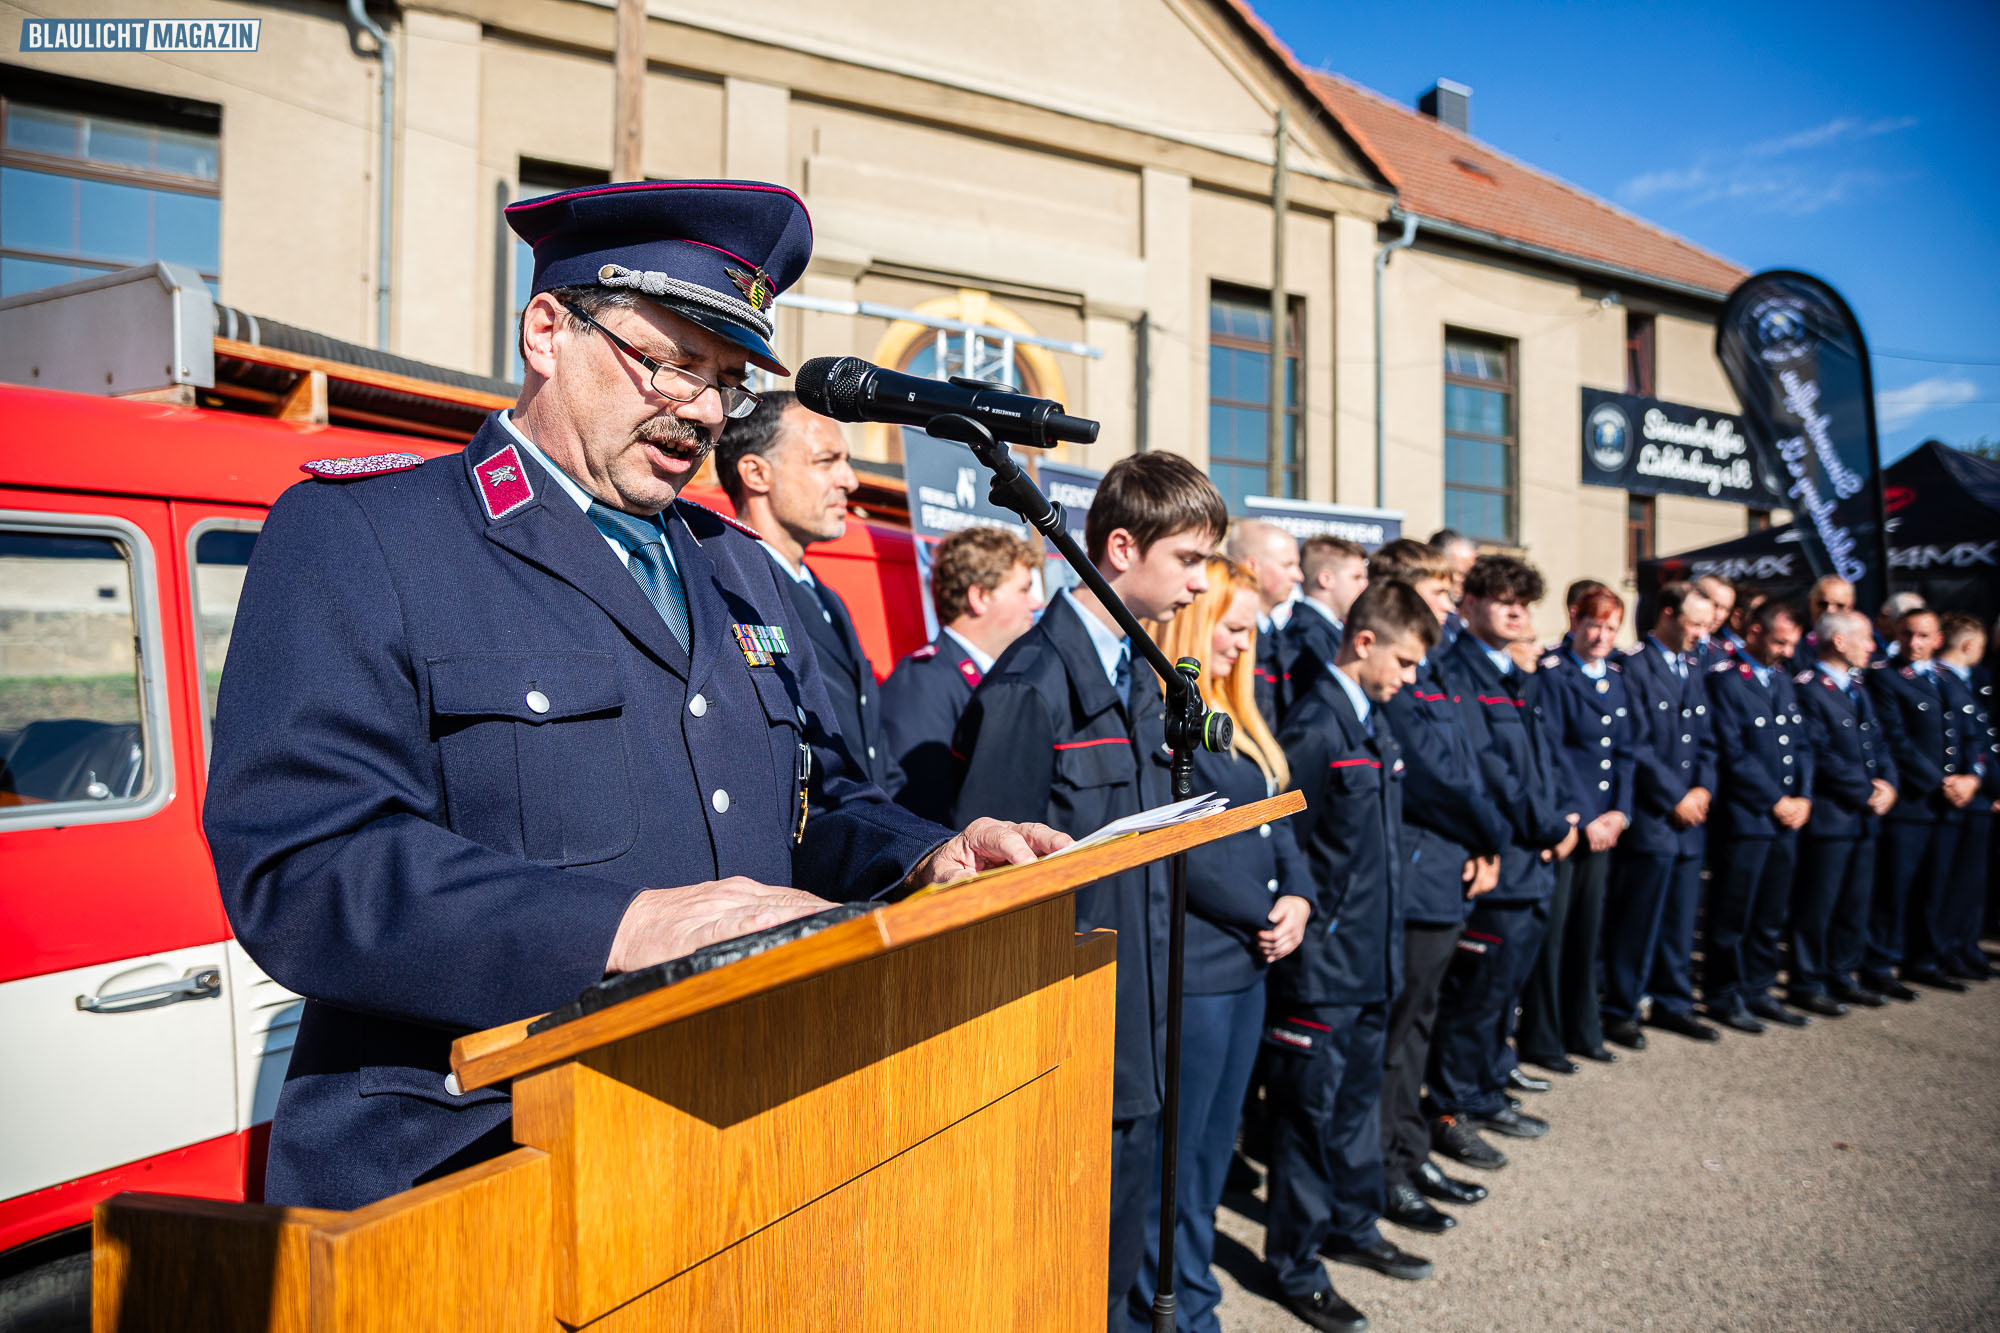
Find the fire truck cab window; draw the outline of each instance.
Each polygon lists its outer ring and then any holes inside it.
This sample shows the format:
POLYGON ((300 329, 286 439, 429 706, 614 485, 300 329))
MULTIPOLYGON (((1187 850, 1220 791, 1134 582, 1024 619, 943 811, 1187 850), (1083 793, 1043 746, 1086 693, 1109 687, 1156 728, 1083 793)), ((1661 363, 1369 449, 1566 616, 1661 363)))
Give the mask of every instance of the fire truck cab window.
POLYGON ((135 616, 132 560, 126 544, 107 536, 12 531, 0 526, 0 816, 33 807, 68 804, 101 806, 138 800, 150 787, 135 616))
POLYGON ((221 673, 229 648, 237 606, 257 532, 254 525, 227 521, 219 526, 204 526, 194 538, 194 609, 198 635, 205 739, 211 733, 221 673))

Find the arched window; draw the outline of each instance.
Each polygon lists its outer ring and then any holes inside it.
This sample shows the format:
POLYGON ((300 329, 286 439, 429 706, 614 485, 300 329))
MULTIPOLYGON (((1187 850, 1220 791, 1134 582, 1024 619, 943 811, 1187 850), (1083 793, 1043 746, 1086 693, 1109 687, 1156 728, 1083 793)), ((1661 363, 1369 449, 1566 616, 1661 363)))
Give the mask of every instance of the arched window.
MULTIPOLYGON (((1063 378, 1052 353, 1046 348, 1016 341, 1016 336, 1035 337, 1037 331, 1021 316, 981 290, 962 289, 954 295, 919 304, 912 312, 925 320, 894 320, 876 345, 871 361, 909 374, 938 379, 961 375, 1010 384, 1026 394, 1067 402, 1063 378)), ((889 426, 871 425, 868 429, 869 453, 893 461, 902 457, 900 436, 889 426)))

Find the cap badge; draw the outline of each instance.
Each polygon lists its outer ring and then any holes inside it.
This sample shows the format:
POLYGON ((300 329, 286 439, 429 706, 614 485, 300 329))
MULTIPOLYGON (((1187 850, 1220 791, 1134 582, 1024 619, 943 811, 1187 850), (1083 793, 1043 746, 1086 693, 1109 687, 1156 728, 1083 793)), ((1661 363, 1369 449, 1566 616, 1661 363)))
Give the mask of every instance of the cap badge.
POLYGON ((769 308, 776 296, 775 282, 760 266, 748 272, 732 268, 725 270, 727 276, 743 295, 746 302, 755 310, 761 313, 769 308))

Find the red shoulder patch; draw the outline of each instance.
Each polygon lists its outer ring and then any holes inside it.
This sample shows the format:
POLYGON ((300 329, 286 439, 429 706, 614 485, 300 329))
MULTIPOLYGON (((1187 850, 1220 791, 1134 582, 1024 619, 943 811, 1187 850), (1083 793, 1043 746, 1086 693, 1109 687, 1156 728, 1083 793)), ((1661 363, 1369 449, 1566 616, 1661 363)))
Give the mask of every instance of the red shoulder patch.
POLYGON ((409 470, 418 467, 424 461, 420 455, 404 452, 397 452, 366 456, 347 456, 312 460, 302 464, 299 470, 320 480, 348 480, 409 470))
POLYGON ((482 504, 491 520, 498 520, 526 505, 534 499, 534 492, 516 446, 511 443, 475 466, 474 471, 482 504))
POLYGON ((977 689, 982 679, 982 674, 974 663, 969 658, 960 660, 958 664, 958 670, 971 688, 977 689))
POLYGON ((939 649, 935 643, 928 643, 913 651, 909 656, 914 660, 928 660, 938 655, 939 649))
POLYGON ((761 541, 761 534, 737 519, 698 502, 680 496, 676 502, 700 510, 753 539, 761 541))

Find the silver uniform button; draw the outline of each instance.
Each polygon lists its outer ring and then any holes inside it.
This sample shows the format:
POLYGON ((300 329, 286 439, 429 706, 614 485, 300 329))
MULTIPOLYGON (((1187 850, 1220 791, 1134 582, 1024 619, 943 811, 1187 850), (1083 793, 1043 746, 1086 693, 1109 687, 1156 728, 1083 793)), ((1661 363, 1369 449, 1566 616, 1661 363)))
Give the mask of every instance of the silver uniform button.
POLYGON ((875 746, 869 746, 867 752, 868 756, 871 760, 875 758, 877 753, 875 746))
POLYGON ((798 720, 802 727, 807 723, 807 716, 802 707, 797 707, 795 710, 797 714, 798 720))
POLYGON ((1788 745, 1790 739, 1788 735, 1780 733, 1778 737, 1779 744, 1788 745))
POLYGON ((1793 756, 1788 754, 1783 756, 1782 757, 1782 762, 1788 766, 1794 762, 1793 756))
POLYGON ((1267 839, 1272 836, 1270 824, 1265 824, 1259 826, 1259 831, 1260 837, 1267 839))
POLYGON ((1691 743, 1691 734, 1683 733, 1680 739, 1683 744, 1691 743))
POLYGON ((525 697, 525 703, 530 710, 538 715, 547 713, 551 705, 547 696, 539 690, 535 689, 528 692, 525 697))
POLYGON ((1603 769, 1610 769, 1612 766, 1612 762, 1608 759, 1601 761, 1600 766, 1603 769))
POLYGON ((1763 728, 1766 724, 1766 718, 1759 716, 1753 719, 1755 727, 1763 728))
POLYGON ((1928 704, 1923 702, 1919 702, 1918 706, 1919 712, 1928 711, 1928 704))
POLYGON ((865 707, 867 703, 867 697, 864 692, 858 695, 858 704, 863 707, 865 707))
POLYGON ((697 693, 688 701, 688 710, 694 717, 699 718, 704 716, 708 709, 708 702, 703 694, 697 693))
POLYGON ((1705 705, 1699 704, 1694 708, 1697 715, 1702 715, 1706 713, 1705 705))
POLYGON ((831 624, 831 612, 824 609, 822 611, 823 620, 827 623, 831 624))
POLYGON ((1597 788, 1601 791, 1605 791, 1609 789, 1610 784, 1606 781, 1600 781, 1597 788))
POLYGON ((1611 746, 1611 739, 1608 735, 1606 736, 1600 737, 1600 745, 1606 747, 1611 746))
POLYGON ((725 789, 718 789, 712 794, 711 803, 717 813, 726 813, 730 805, 730 795, 725 789))
POLYGON ((1267 881, 1267 890, 1275 895, 1279 890, 1280 886, 1279 882, 1275 877, 1267 881))
POLYGON ((1660 710, 1667 710, 1670 706, 1669 701, 1662 700, 1657 705, 1660 710))

